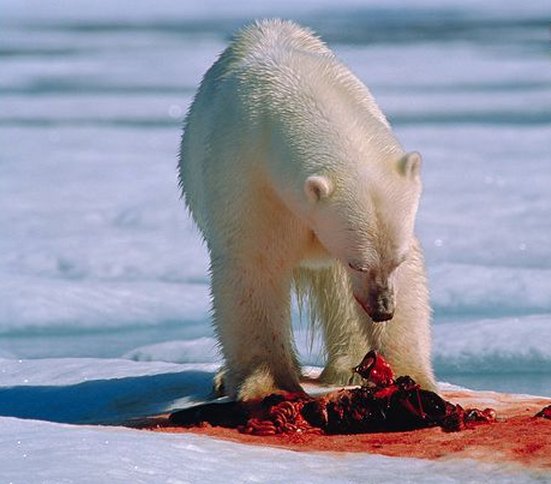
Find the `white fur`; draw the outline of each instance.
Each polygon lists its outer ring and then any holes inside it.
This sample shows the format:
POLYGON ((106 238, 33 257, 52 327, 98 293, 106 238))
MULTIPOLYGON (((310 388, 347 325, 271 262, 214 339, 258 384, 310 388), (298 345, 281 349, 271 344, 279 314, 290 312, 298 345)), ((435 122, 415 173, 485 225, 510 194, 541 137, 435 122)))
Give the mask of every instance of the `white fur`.
POLYGON ((351 370, 371 347, 383 352, 399 374, 410 374, 426 388, 435 387, 430 361, 430 311, 421 251, 412 231, 420 193, 419 154, 405 154, 367 88, 309 31, 289 22, 273 20, 258 22, 242 30, 205 75, 186 119, 180 157, 180 182, 189 209, 206 240, 211 259, 211 285, 214 323, 226 363, 225 386, 230 396, 248 400, 277 390, 300 391, 300 371, 293 343, 290 321, 290 295, 293 285, 324 333, 328 359, 322 378, 326 383, 343 384, 353 379, 351 370), (393 320, 376 324, 368 314, 387 314, 396 300, 393 320))

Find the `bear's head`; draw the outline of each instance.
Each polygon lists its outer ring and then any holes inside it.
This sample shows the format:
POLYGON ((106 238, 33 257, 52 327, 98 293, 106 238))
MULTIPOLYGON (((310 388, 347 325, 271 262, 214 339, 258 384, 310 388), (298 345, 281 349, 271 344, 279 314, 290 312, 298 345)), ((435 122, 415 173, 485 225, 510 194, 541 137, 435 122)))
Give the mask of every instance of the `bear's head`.
POLYGON ((422 157, 416 152, 411 152, 385 163, 378 163, 374 170, 372 166, 355 168, 343 174, 318 174, 307 177, 304 183, 304 190, 310 207, 308 219, 316 236, 329 253, 345 266, 349 274, 354 298, 375 323, 392 319, 395 307, 394 281, 398 267, 407 259, 414 240, 414 224, 421 191, 420 170, 422 157))

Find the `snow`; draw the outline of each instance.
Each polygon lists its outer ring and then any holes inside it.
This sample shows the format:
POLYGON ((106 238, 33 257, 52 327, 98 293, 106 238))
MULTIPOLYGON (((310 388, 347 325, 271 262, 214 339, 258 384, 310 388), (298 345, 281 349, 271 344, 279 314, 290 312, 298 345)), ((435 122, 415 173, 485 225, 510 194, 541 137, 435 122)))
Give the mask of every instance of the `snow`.
POLYGON ((80 483, 219 482, 359 482, 384 480, 388 482, 481 482, 491 476, 493 482, 538 482, 543 475, 502 464, 484 464, 468 460, 446 460, 438 462, 370 455, 305 453, 237 444, 189 434, 165 434, 100 425, 178 408, 200 400, 208 395, 214 367, 210 365, 181 365, 161 363, 135 363, 124 360, 79 359, 2 361, 0 379, 0 414, 9 416, 0 418, 0 439, 3 482, 76 482, 80 483))
MULTIPOLYGON (((551 149, 551 72, 548 53, 550 5, 538 0, 518 2, 455 0, 332 1, 328 0, 235 2, 162 0, 75 1, 3 0, 0 21, 0 228, 0 465, 2 482, 79 482, 316 481, 412 480, 416 482, 477 481, 524 482, 543 477, 525 471, 461 461, 433 463, 373 456, 307 454, 252 448, 191 436, 172 436, 82 424, 108 424, 189 404, 206 397, 220 357, 210 323, 207 253, 178 195, 176 162, 182 118, 201 76, 227 42, 231 32, 252 17, 283 15, 314 27, 372 90, 406 148, 423 152, 424 192, 417 227, 426 255, 434 314, 434 362, 439 379, 473 388, 551 395, 551 220, 551 149)), ((294 312, 297 346, 305 365, 323 365, 323 350, 294 312)))
POLYGON ((342 482, 361 482, 399 479, 403 482, 426 482, 430 483, 453 482, 483 482, 490 474, 495 482, 538 482, 538 475, 495 465, 485 465, 470 461, 436 463, 411 459, 396 459, 380 456, 339 455, 314 453, 306 454, 278 449, 246 446, 192 435, 168 435, 105 427, 72 426, 5 418, 0 421, 0 443, 3 449, 2 479, 6 482, 18 482, 139 483, 163 482, 172 484, 194 482, 224 483, 229 482, 261 482, 266 483, 289 482, 319 483, 342 482), (22 469, 33 469, 32 480, 21 480, 22 469))
POLYGON ((95 359, 73 359, 23 360, 5 361, 2 367, 0 395, 0 415, 68 423, 114 424, 149 415, 155 415, 199 401, 203 401, 208 398, 215 366, 209 365, 139 364, 123 360, 95 359))

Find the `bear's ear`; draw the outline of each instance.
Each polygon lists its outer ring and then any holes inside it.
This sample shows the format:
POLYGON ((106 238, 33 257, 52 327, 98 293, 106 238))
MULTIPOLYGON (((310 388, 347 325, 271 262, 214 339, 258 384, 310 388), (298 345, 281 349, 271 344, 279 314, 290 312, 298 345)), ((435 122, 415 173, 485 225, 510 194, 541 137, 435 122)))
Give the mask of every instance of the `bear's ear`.
POLYGON ((314 175, 307 178, 304 185, 304 190, 307 197, 311 202, 317 202, 321 200, 330 196, 333 191, 333 184, 330 179, 324 176, 314 175))
POLYGON ((398 162, 398 172, 409 179, 415 179, 419 178, 422 161, 421 155, 418 152, 414 151, 405 154, 398 162))

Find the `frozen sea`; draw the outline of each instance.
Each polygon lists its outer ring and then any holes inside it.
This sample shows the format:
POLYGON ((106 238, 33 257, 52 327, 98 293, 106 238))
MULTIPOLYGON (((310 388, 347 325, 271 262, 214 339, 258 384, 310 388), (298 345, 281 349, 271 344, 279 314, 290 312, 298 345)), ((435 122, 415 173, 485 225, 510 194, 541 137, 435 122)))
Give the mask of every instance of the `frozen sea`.
MULTIPOLYGON (((474 388, 551 395, 551 4, 543 0, 506 1, 436 0, 247 1, 93 0, 0 0, 0 431, 0 482, 279 482, 292 479, 310 482, 397 480, 407 475, 413 482, 480 482, 491 476, 497 481, 514 482, 546 479, 540 474, 462 461, 438 463, 368 456, 332 456, 243 447, 193 436, 150 435, 111 427, 74 426, 78 424, 112 423, 128 417, 163 411, 207 396, 210 377, 220 361, 209 320, 207 253, 178 196, 176 162, 183 116, 200 79, 235 29, 254 18, 272 16, 291 18, 315 29, 371 89, 406 148, 424 153, 424 193, 416 227, 426 253, 434 315, 434 358, 438 380, 474 388)), ((305 365, 324 364, 318 341, 311 346, 303 324, 295 323, 299 350, 305 365)))

